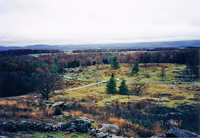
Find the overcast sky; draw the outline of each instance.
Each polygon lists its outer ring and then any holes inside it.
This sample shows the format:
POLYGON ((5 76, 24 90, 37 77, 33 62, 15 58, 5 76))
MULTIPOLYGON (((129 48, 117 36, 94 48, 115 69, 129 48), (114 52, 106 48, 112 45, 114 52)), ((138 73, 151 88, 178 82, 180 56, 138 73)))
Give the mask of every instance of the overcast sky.
POLYGON ((108 43, 136 42, 159 41, 190 40, 200 40, 200 0, 0 0, 0 45, 5 46, 21 46, 37 44, 85 44, 108 43))

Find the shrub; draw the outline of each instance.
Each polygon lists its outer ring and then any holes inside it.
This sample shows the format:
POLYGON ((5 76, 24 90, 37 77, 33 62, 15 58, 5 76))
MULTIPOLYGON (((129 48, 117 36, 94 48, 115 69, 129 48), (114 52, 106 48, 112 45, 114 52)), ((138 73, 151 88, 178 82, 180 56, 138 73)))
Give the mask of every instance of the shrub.
POLYGON ((141 104, 143 103, 137 102, 135 105, 135 107, 141 109, 143 105, 141 104))
POLYGON ((54 113, 54 115, 61 115, 62 113, 61 108, 58 106, 56 106, 54 113))

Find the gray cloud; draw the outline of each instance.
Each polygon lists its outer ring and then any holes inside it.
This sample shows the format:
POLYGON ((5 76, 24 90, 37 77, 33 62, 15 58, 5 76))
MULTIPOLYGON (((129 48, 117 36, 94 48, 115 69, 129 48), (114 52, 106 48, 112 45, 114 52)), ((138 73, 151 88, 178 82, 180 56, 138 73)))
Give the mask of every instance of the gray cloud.
POLYGON ((61 0, 43 0, 39 1, 31 0, 0 0, 0 25, 1 30, 0 33, 0 45, 20 45, 18 46, 33 44, 37 44, 41 43, 46 44, 75 44, 98 43, 136 42, 145 41, 154 41, 183 40, 200 39, 200 4, 199 0, 150 0, 136 0, 103 0, 99 1, 95 0, 76 0, 78 1, 71 0, 67 1, 61 0))

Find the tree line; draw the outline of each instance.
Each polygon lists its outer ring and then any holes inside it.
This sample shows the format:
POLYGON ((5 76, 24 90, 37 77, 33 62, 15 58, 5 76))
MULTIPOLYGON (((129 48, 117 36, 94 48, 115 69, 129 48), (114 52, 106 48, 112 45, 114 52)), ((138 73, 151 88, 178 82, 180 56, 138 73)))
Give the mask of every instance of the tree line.
POLYGON ((33 78, 41 77, 41 74, 45 74, 47 71, 49 75, 53 74, 59 76, 59 74, 63 74, 65 72, 65 68, 72 68, 80 66, 88 66, 98 64, 96 65, 103 64, 111 64, 111 68, 116 69, 120 67, 120 63, 129 63, 132 69, 131 74, 137 74, 139 70, 138 69, 139 63, 144 63, 146 67, 150 63, 157 63, 159 66, 159 63, 173 63, 186 64, 188 68, 198 79, 199 77, 199 49, 194 48, 192 49, 187 49, 167 51, 155 52, 148 52, 122 53, 111 53, 109 52, 101 53, 71 54, 58 55, 35 57, 26 55, 20 56, 0 56, 0 96, 7 96, 18 95, 28 93, 36 90, 36 84, 34 84, 33 78))
POLYGON ((10 50, 4 51, 0 51, 0 57, 7 56, 18 56, 30 54, 34 54, 47 53, 57 53, 62 52, 62 51, 54 49, 49 50, 47 49, 38 50, 36 49, 37 50, 29 49, 18 49, 14 50, 10 50))
MULTIPOLYGON (((181 50, 180 48, 172 47, 161 47, 157 48, 134 48, 118 49, 90 49, 74 50, 71 52, 76 53, 85 53, 92 52, 90 53, 97 52, 120 52, 135 51, 166 51, 177 50, 181 50)), ((187 47, 190 48, 194 48, 192 47, 187 47)))

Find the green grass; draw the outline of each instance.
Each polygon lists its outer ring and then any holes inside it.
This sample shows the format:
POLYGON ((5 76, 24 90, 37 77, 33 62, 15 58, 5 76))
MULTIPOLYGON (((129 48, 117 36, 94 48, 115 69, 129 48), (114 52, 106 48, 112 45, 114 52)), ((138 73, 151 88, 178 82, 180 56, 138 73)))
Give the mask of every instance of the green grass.
MULTIPOLYGON (((148 63, 146 68, 141 62, 140 66, 140 70, 141 69, 138 75, 129 76, 127 75, 131 73, 131 67, 128 67, 127 64, 120 64, 120 68, 115 70, 116 69, 111 69, 109 64, 107 65, 100 65, 98 71, 101 75, 101 79, 104 80, 108 80, 110 79, 110 75, 108 74, 114 73, 115 73, 115 78, 119 78, 119 79, 123 78, 126 80, 134 80, 138 78, 140 78, 140 81, 162 81, 162 79, 159 75, 159 74, 161 71, 161 67, 163 66, 167 66, 166 71, 166 79, 163 81, 176 81, 175 76, 179 75, 181 74, 175 73, 171 73, 174 71, 180 71, 186 68, 186 65, 178 65, 167 63, 163 63, 159 65, 158 67, 156 63, 148 63), (143 77, 146 72, 148 72, 150 76, 150 78, 143 77), (107 77, 105 74, 106 71, 108 73, 107 77), (178 68, 179 70, 176 69, 178 68)), ((77 78, 84 79, 86 79, 86 77, 89 77, 90 80, 94 80, 96 79, 94 75, 95 71, 97 70, 95 66, 91 66, 87 68, 81 73, 80 72, 78 77, 77 75, 77 78), (89 73, 93 70, 96 70, 91 74, 89 73)), ((67 75, 71 77, 72 77, 73 74, 71 73, 67 75)))
MULTIPOLYGON (((76 137, 74 135, 75 133, 71 133, 66 135, 65 132, 61 133, 62 132, 58 133, 55 134, 51 133, 36 132, 25 132, 20 134, 23 135, 32 136, 32 138, 46 138, 48 136, 52 136, 58 138, 74 138, 76 137)), ((81 133, 77 133, 78 135, 79 136, 75 138, 77 138, 89 138, 89 135, 81 133)))
MULTIPOLYGON (((187 83, 181 84, 174 84, 181 88, 179 89, 173 89, 173 87, 169 85, 169 82, 165 82, 162 81, 158 82, 152 82, 148 83, 149 85, 145 93, 139 96, 134 95, 130 95, 131 102, 135 102, 139 101, 143 99, 153 99, 157 101, 161 98, 151 97, 155 95, 156 93, 161 94, 170 94, 173 96, 180 95, 185 97, 185 99, 181 100, 174 100, 169 97, 167 97, 163 96, 162 98, 168 101, 170 102, 164 102, 161 104, 170 107, 175 107, 183 103, 186 103, 191 105, 194 104, 198 104, 199 102, 200 101, 190 100, 189 99, 189 98, 193 98, 195 93, 197 93, 197 91, 188 90, 184 89, 187 87, 191 87, 192 89, 192 85, 187 83), (136 99, 134 99, 134 97, 139 97, 136 99)), ((128 102, 128 96, 126 95, 117 95, 119 94, 113 95, 108 94, 105 92, 106 88, 106 84, 104 83, 105 84, 100 84, 100 86, 95 86, 78 89, 70 91, 66 91, 69 93, 65 95, 58 95, 59 97, 74 98, 82 104, 89 104, 86 102, 81 102, 80 99, 85 99, 89 101, 90 101, 94 100, 92 98, 88 97, 88 95, 92 95, 95 97, 99 97, 99 99, 97 99, 97 103, 96 103, 98 107, 103 107, 105 106, 105 102, 108 101, 112 102, 118 99, 120 103, 121 102, 128 102)), ((126 83, 130 89, 131 84, 132 82, 127 81, 126 83)), ((120 81, 118 82, 117 83, 117 91, 119 86, 121 81, 120 81)))
POLYGON ((38 56, 47 55, 51 55, 51 53, 41 53, 39 54, 29 54, 29 56, 38 56))

